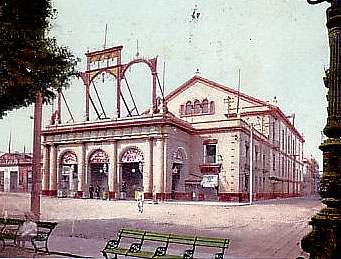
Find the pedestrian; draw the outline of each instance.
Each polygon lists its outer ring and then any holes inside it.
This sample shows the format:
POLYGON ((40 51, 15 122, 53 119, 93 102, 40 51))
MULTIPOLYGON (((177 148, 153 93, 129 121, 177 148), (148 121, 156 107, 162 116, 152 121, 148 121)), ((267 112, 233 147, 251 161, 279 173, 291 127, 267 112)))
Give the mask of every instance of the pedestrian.
POLYGON ((137 190, 137 203, 139 212, 142 213, 143 211, 144 195, 143 189, 139 187, 137 190))
POLYGON ((34 221, 35 217, 33 213, 31 212, 25 212, 24 217, 25 217, 25 221, 24 222, 19 228, 17 233, 18 235, 16 242, 17 240, 17 245, 20 246, 20 242, 22 247, 25 247, 25 241, 31 241, 32 237, 36 236, 37 234, 37 225, 34 221))
POLYGON ((92 184, 91 184, 89 188, 90 199, 93 199, 94 188, 92 184))
POLYGON ((100 187, 97 185, 95 190, 97 199, 100 199, 100 187))

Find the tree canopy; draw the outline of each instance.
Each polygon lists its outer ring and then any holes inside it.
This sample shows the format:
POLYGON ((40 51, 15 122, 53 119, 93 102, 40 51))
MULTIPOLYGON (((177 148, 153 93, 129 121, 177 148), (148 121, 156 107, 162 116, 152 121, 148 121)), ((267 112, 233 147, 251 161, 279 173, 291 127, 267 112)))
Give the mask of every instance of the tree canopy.
POLYGON ((23 107, 27 107, 35 101, 36 93, 41 91, 44 103, 50 102, 56 95, 56 90, 60 88, 64 88, 69 86, 70 78, 76 74, 75 68, 77 60, 67 47, 58 46, 56 39, 48 36, 51 21, 56 14, 56 10, 52 9, 51 0, 36 0, 32 1, 22 0, 0 0, 0 105, 0 118, 5 115, 7 111, 23 107))

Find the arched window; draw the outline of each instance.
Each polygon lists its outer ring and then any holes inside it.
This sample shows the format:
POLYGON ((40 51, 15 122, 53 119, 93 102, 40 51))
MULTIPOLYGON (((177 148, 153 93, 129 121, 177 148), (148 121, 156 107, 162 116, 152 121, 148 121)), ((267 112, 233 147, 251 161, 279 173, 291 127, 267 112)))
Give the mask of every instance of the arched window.
POLYGON ((186 103, 186 107, 185 114, 187 115, 191 115, 192 113, 192 106, 191 101, 189 101, 186 103))
POLYGON ((194 102, 194 114, 200 114, 201 112, 200 102, 197 100, 194 102))
POLYGON ((215 113, 215 105, 214 101, 211 101, 210 104, 210 112, 211 114, 215 113))
POLYGON ((206 99, 204 99, 202 103, 202 113, 208 113, 208 100, 206 99))
POLYGON ((184 105, 180 105, 180 116, 183 116, 185 111, 184 105))

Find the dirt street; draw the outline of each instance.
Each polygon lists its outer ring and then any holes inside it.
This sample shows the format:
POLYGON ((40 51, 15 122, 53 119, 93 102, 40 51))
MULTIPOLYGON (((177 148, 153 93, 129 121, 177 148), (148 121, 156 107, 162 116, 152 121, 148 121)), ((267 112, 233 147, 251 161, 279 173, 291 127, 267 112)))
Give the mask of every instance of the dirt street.
MULTIPOLYGON (((193 235, 230 238, 231 242, 230 248, 225 252, 225 258, 294 258, 298 256, 307 256, 300 247, 300 239, 312 229, 308 224, 310 218, 320 210, 323 206, 319 200, 315 199, 300 198, 259 202, 251 206, 247 205, 240 206, 233 204, 224 203, 218 205, 206 203, 195 203, 189 204, 178 202, 168 202, 156 204, 146 202, 143 214, 139 213, 136 203, 132 201, 79 200, 41 197, 41 220, 59 221, 57 228, 53 231, 49 245, 51 250, 70 253, 97 258, 101 257, 100 249, 104 247, 106 240, 115 238, 117 231, 122 227, 157 231, 167 233, 179 233, 193 235)), ((8 210, 8 214, 12 216, 19 216, 29 209, 30 196, 26 194, 10 194, 0 193, 0 211, 8 210)), ((209 255, 204 253, 196 255, 203 258, 209 255)))

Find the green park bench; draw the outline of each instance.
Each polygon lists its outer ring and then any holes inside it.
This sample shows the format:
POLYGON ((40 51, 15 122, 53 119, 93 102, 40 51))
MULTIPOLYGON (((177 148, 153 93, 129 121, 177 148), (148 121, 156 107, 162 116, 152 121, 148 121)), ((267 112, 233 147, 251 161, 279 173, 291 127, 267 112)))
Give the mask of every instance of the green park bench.
POLYGON ((121 229, 118 234, 118 238, 115 240, 110 240, 107 242, 105 247, 102 251, 103 256, 108 259, 108 254, 113 254, 115 259, 120 255, 131 257, 148 258, 155 258, 159 259, 164 258, 171 259, 194 258, 195 248, 199 246, 217 248, 221 248, 220 252, 214 253, 211 258, 219 259, 224 257, 224 252, 229 246, 230 241, 227 239, 193 236, 189 236, 173 234, 167 234, 155 232, 150 232, 137 230, 121 229), (173 244, 189 246, 181 255, 173 255, 168 253, 169 244, 173 244), (145 241, 149 241, 161 243, 164 245, 156 248, 155 251, 151 251, 145 250, 145 246, 143 246, 145 241), (129 248, 123 247, 121 245, 122 238, 133 239, 137 241, 131 244, 129 248))
MULTIPOLYGON (((17 240, 19 236, 18 231, 20 227, 24 222, 24 220, 18 219, 4 218, 0 218, 0 238, 2 247, 0 250, 1 252, 5 247, 7 245, 17 245, 17 240)), ((48 240, 50 235, 52 231, 56 226, 58 222, 49 222, 37 221, 37 234, 31 238, 31 242, 34 248, 36 253, 39 251, 49 253, 48 246, 48 240)))

